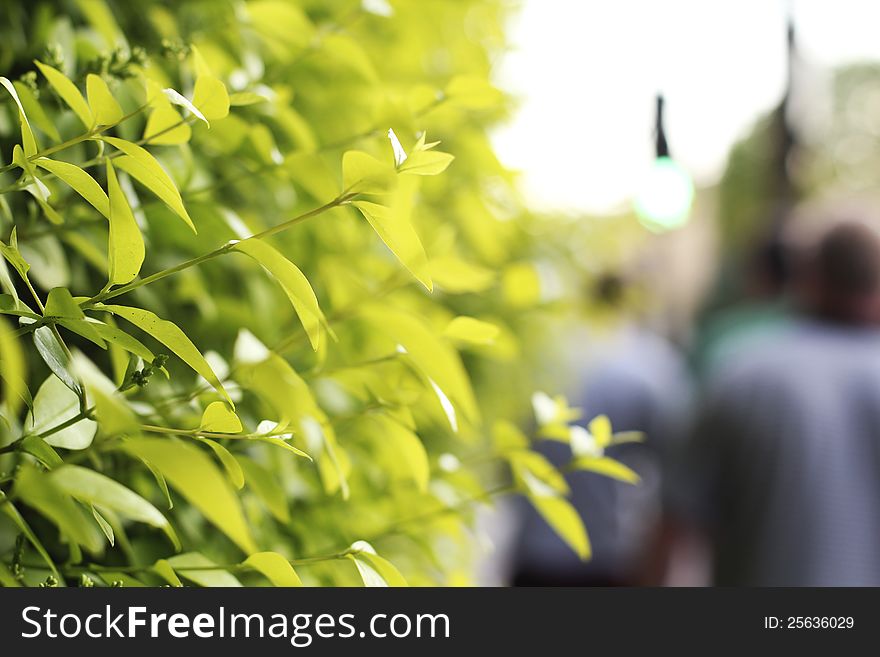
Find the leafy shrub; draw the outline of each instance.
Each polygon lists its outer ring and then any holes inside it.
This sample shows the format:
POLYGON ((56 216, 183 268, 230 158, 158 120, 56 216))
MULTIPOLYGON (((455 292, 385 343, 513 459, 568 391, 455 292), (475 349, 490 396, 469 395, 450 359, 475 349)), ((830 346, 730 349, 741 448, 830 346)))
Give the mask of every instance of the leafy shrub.
MULTIPOLYGON (((467 582, 473 506, 503 492, 525 492, 577 553, 589 556, 587 534, 566 497, 566 482, 517 429, 530 397, 528 343, 543 300, 533 257, 532 220, 519 205, 510 174, 495 159, 485 130, 505 113, 506 100, 486 79, 500 46, 504 3, 493 0, 371 2, 299 0, 140 2, 11 2, 3 52, 2 166, 0 372, 4 381, 0 428, 0 580, 5 584, 359 584, 425 584, 467 582)), ((560 400, 536 396, 542 433, 574 444, 573 465, 632 480, 634 475, 602 453, 614 439, 602 417, 587 432, 568 429, 576 415, 560 400)))

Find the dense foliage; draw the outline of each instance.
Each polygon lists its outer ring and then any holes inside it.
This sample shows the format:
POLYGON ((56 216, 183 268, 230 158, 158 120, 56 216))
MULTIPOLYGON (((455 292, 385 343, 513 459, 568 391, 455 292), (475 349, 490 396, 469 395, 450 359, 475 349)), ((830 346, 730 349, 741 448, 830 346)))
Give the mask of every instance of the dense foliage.
MULTIPOLYGON (((17 584, 375 585, 467 583, 474 505, 506 492, 524 492, 578 554, 589 556, 589 542, 578 515, 566 500, 566 483, 517 427, 529 416, 531 345, 548 302, 539 264, 556 253, 539 238, 551 232, 522 210, 510 176, 495 159, 485 130, 506 113, 506 98, 487 81, 492 60, 503 46, 504 3, 496 0, 352 0, 36 1, 5 3, 1 30, 0 192, 0 375, 0 583, 17 584)), ((572 444, 572 466, 631 480, 636 476, 603 453, 616 439, 604 418, 594 419, 589 431, 568 426, 578 415, 561 400, 535 394, 538 432, 572 444)))

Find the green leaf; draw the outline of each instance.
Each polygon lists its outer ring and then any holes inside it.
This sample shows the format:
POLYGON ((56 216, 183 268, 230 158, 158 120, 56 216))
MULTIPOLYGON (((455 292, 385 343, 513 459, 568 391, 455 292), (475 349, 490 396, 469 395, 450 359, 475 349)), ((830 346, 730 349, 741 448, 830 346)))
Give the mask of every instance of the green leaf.
POLYGON ((64 580, 57 569, 49 554, 29 525, 24 519, 12 502, 3 491, 0 491, 0 511, 9 517, 31 544, 52 572, 58 581, 63 585, 64 580))
MULTIPOLYGON (((37 435, 45 432, 75 418, 80 412, 80 398, 55 376, 50 375, 40 387, 34 397, 33 412, 28 414, 25 424, 26 433, 37 435)), ((60 430, 44 437, 44 441, 50 445, 73 450, 85 449, 91 445, 97 430, 97 424, 92 420, 83 418, 60 430)))
POLYGON ((303 583, 298 576, 289 561, 279 554, 274 552, 260 552, 250 556, 241 564, 259 572, 263 575, 276 587, 302 587, 303 583))
POLYGON ((206 63, 197 48, 194 45, 191 49, 194 57, 197 75, 193 93, 193 105, 198 108, 207 120, 215 120, 224 118, 229 114, 230 100, 225 85, 218 79, 212 75, 206 63))
POLYGON ((72 319, 86 319, 81 307, 74 300, 68 289, 62 287, 52 288, 48 294, 44 309, 44 316, 48 317, 72 319))
POLYGON ((56 92, 74 112, 87 129, 91 129, 95 122, 91 110, 76 85, 62 73, 50 66, 35 60, 35 63, 56 92))
POLYGON ((44 326, 36 329, 33 333, 33 340, 40 356, 54 374, 71 390, 80 398, 83 394, 82 385, 71 375, 69 356, 50 327, 44 326))
POLYGON ((153 565, 151 569, 154 573, 167 582, 171 586, 176 588, 183 587, 183 585, 168 560, 162 559, 158 559, 153 565))
POLYGON ((640 482, 640 476, 634 471, 622 463, 613 459, 606 457, 583 456, 573 460, 571 464, 572 469, 577 470, 592 471, 631 484, 636 484, 640 482))
POLYGON ((430 475, 430 467, 428 457, 424 446, 417 435, 387 415, 371 414, 359 426, 370 434, 374 440, 374 444, 387 453, 385 461, 386 467, 392 472, 412 481, 420 492, 427 491, 430 475))
MULTIPOLYGON (((293 420, 298 435, 306 440, 307 451, 315 458, 325 492, 329 494, 341 491, 344 499, 348 497, 347 479, 349 464, 344 451, 338 445, 332 425, 316 402, 307 384, 284 359, 272 353, 268 358, 255 365, 241 368, 238 379, 242 386, 253 391, 276 411, 278 424, 284 426, 293 420)), ((272 439, 263 437, 266 442, 272 439)))
POLYGON ((148 501, 121 484, 106 476, 90 469, 68 464, 54 469, 48 477, 54 486, 65 493, 83 502, 112 509, 122 516, 163 530, 179 550, 179 541, 170 524, 163 514, 148 501))
POLYGON ((200 430, 215 433, 240 433, 242 430, 242 425, 240 419, 224 402, 216 401, 209 404, 204 411, 200 425, 200 430))
MULTIPOLYGON (((244 474, 241 467, 235 458, 225 447, 213 440, 202 437, 196 437, 199 441, 209 446, 218 458, 223 466, 230 480, 237 489, 242 489, 245 483, 244 474)), ((218 404, 223 402, 214 402, 218 404)))
POLYGON ((514 473, 522 482, 530 494, 536 495, 569 494, 570 489, 564 478, 548 459, 539 453, 528 450, 514 450, 506 454, 508 460, 514 473))
POLYGON ((351 548, 354 552, 347 556, 354 561, 365 587, 408 587, 407 582, 393 564, 378 555, 370 544, 364 541, 357 541, 351 548))
POLYGON ((437 337, 420 319, 408 313, 385 306, 373 305, 365 308, 361 314, 377 332, 387 335, 393 344, 400 345, 418 370, 435 383, 452 401, 462 412, 464 416, 475 422, 479 417, 479 412, 467 373, 456 350, 446 341, 437 337))
POLYGON ((30 435, 23 438, 19 446, 20 450, 32 455, 36 458, 48 469, 52 469, 62 465, 63 461, 56 451, 41 437, 34 435, 30 435))
POLYGON ((560 497, 552 496, 529 496, 530 501, 545 520, 582 560, 588 560, 591 555, 591 546, 586 530, 580 517, 574 507, 566 500, 560 497))
POLYGON ((286 524, 290 522, 290 515, 286 496, 283 489, 278 481, 275 473, 249 458, 244 456, 237 456, 236 458, 245 476, 245 480, 249 489, 264 502, 267 508, 273 516, 281 522, 286 524))
POLYGON ((11 416, 16 416, 20 407, 20 402, 27 393, 26 378, 26 367, 24 356, 16 338, 5 321, 0 321, 0 375, 4 382, 2 400, 11 416))
POLYGON ((19 118, 22 137, 22 145, 24 157, 29 158, 35 155, 38 150, 34 136, 26 115, 21 101, 17 93, 14 85, 5 77, 0 76, 0 82, 8 91, 17 105, 19 112, 19 118))
POLYGON ((97 304, 96 309, 105 310, 125 319, 147 333, 166 346, 212 385, 234 409, 234 404, 219 379, 203 356, 181 329, 171 322, 160 318, 150 311, 132 307, 97 304))
POLYGON ((43 158, 34 159, 34 164, 52 173, 75 191, 104 216, 110 218, 110 203, 107 195, 100 186, 86 171, 75 165, 65 162, 43 158))
POLYGON ((433 288, 433 284, 427 258, 420 239, 412 225, 400 211, 395 211, 388 207, 367 201, 353 201, 352 205, 360 211, 386 245, 398 259, 430 292, 433 288))
POLYGON ((95 507, 94 505, 90 505, 91 510, 94 518, 107 539, 111 547, 115 546, 115 534, 112 526, 101 514, 95 507))
POLYGON ((100 126, 114 125, 121 121, 124 115, 121 107, 112 94, 103 78, 94 74, 87 74, 86 83, 88 102, 96 124, 100 126))
POLYGON ((195 227, 183 203, 177 187, 159 163, 148 151, 134 143, 119 138, 104 136, 100 138, 126 154, 114 160, 118 168, 124 170, 162 200, 170 209, 182 219, 196 232, 195 227))
POLYGON ((13 228, 10 239, 10 244, 8 245, 0 241, 0 252, 3 256, 13 267, 24 281, 28 280, 27 276, 30 266, 23 257, 18 249, 17 240, 17 229, 13 228))
POLYGON ((127 199, 118 182, 114 168, 109 158, 106 162, 109 194, 110 222, 108 255, 109 265, 109 284, 120 285, 130 282, 138 275, 145 256, 144 241, 127 199))
POLYGON ((173 107, 159 85, 152 81, 147 81, 147 90, 150 98, 149 102, 152 108, 143 133, 145 143, 160 145, 176 145, 188 142, 192 133, 190 125, 184 121, 180 115, 173 107))
POLYGON ((426 176, 435 175, 439 174, 446 170, 453 160, 454 156, 448 153, 429 150, 420 150, 412 152, 406 160, 398 169, 400 173, 403 173, 426 176))
POLYGON ((157 438, 132 438, 124 442, 120 448, 133 456, 147 461, 161 473, 175 489, 247 554, 257 551, 238 499, 226 480, 208 456, 191 444, 176 440, 157 438))
POLYGON ((190 552, 169 557, 167 561, 180 576, 200 586, 207 587, 242 587, 240 581, 234 576, 200 553, 190 552))
POLYGON ((516 425, 509 421, 505 420, 498 420, 493 424, 492 431, 492 444, 495 451, 500 454, 504 454, 513 450, 527 450, 529 446, 529 440, 516 425))
POLYGON ((308 279, 297 267, 272 246, 259 239, 252 238, 237 243, 234 248, 248 255, 269 271, 282 287, 305 329, 313 349, 318 350, 326 321, 308 279))
POLYGON ((72 370, 83 382, 94 405, 96 418, 103 432, 108 435, 123 435, 136 434, 140 432, 140 426, 136 417, 123 396, 119 393, 115 384, 109 379, 81 352, 74 352, 71 361, 72 370))
POLYGON ((396 171, 390 163, 385 163, 362 151, 347 151, 343 156, 342 164, 343 170, 343 185, 345 193, 354 194, 388 194, 396 187, 397 181, 396 171))
POLYGON ((62 139, 54 122, 47 115, 29 87, 19 81, 13 82, 24 112, 33 122, 35 126, 45 133, 52 140, 59 143, 62 139))
POLYGON ((287 442, 288 441, 278 436, 266 436, 264 437, 255 437, 253 440, 276 446, 291 452, 298 456, 313 460, 310 455, 287 442))
POLYGON ((99 553, 103 546, 103 535, 95 523, 90 521, 81 508, 75 502, 72 497, 55 486, 49 475, 41 473, 33 467, 27 466, 20 469, 16 478, 13 495, 51 521, 70 540, 94 553, 99 553))
POLYGON ((151 363, 155 357, 152 351, 145 346, 138 340, 116 327, 92 318, 87 318, 87 321, 91 324, 102 339, 108 342, 116 345, 128 352, 140 357, 147 363, 151 363))
POLYGON ((264 96, 255 92, 246 92, 237 92, 229 95, 229 102, 230 106, 247 106, 266 102, 269 100, 264 96))
POLYGON ((495 325, 466 316, 457 316, 449 323, 444 331, 444 335, 454 340, 471 344, 480 345, 485 345, 492 344, 499 333, 499 329, 495 325))
POLYGON ((209 121, 196 106, 184 96, 172 88, 167 88, 162 90, 166 98, 174 105, 183 107, 199 119, 209 125, 209 121))

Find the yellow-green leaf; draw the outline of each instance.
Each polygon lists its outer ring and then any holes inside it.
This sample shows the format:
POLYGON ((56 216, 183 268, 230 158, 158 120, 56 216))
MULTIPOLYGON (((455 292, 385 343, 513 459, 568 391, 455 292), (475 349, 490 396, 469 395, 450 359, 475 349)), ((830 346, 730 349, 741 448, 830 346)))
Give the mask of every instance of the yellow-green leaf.
POLYGON ((163 514, 144 498, 109 477, 88 468, 67 464, 53 470, 49 476, 51 482, 60 490, 81 501, 114 510, 124 517, 162 529, 169 537, 175 545, 179 547, 179 542, 170 524, 163 514))
POLYGON ((33 123, 37 127, 56 142, 60 142, 62 139, 55 124, 47 115, 42 106, 36 99, 32 90, 20 81, 15 81, 13 84, 18 94, 19 99, 25 113, 33 123))
POLYGON ((81 507, 76 504, 72 497, 57 487, 48 474, 40 472, 33 466, 25 465, 18 470, 12 497, 19 499, 51 521, 70 541, 82 546, 93 553, 97 553, 104 547, 103 535, 96 523, 91 521, 84 513, 81 507))
POLYGON ((8 91, 17 105, 19 112, 19 118, 22 137, 22 145, 24 157, 29 158, 36 154, 37 150, 36 141, 26 115, 21 101, 13 84, 5 77, 0 76, 0 82, 8 91))
POLYGON ((141 459, 148 461, 175 488, 209 520, 222 531, 247 554, 256 552, 256 547, 236 496, 226 480, 208 456, 192 444, 164 438, 134 438, 122 443, 121 449, 141 459))
POLYGON ((130 322, 153 337, 171 350, 213 386, 234 409, 234 404, 219 379, 201 353, 181 329, 171 322, 160 318, 150 311, 133 307, 98 304, 95 309, 105 310, 130 322))
POLYGON ((84 418, 73 421, 80 413, 80 398, 56 376, 50 375, 40 387, 34 397, 34 406, 25 423, 27 433, 35 435, 52 432, 44 438, 49 445, 74 450, 85 449, 91 444, 97 430, 97 425, 93 420, 84 418), (65 427, 58 431, 59 426, 65 427))
POLYGON ((200 553, 190 552, 170 557, 166 560, 179 576, 204 587, 242 587, 241 582, 234 576, 200 553))
POLYGON ((248 557, 242 564, 259 572, 263 575, 276 587, 300 587, 304 585, 290 563, 280 554, 273 552, 259 552, 248 557))
POLYGON ((229 102, 231 106, 247 106, 267 102, 268 98, 256 92, 237 92, 229 95, 229 102))
POLYGON ((313 290, 304 274, 291 262, 272 246, 261 240, 252 238, 237 243, 234 248, 248 255, 269 271, 282 287, 305 329, 314 350, 318 349, 324 328, 325 319, 313 290))
POLYGON ((119 138, 103 136, 102 140, 122 151, 125 155, 115 159, 116 166, 128 173, 161 199, 170 209, 182 219, 196 232, 195 227, 183 203, 179 192, 175 184, 159 163, 147 150, 136 144, 119 138))
POLYGON ((410 222, 398 211, 394 211, 389 207, 366 201, 355 201, 351 203, 361 212, 382 240, 400 261, 429 291, 433 289, 433 284, 426 254, 418 235, 410 222))
POLYGON ((290 515, 286 495, 277 478, 277 474, 250 458, 243 456, 239 456, 235 458, 244 472, 247 486, 257 497, 263 501, 272 515, 281 522, 286 524, 290 522, 290 515))
POLYGON ((421 150, 412 152, 406 160, 398 169, 400 173, 403 173, 426 176, 439 174, 446 170, 453 160, 454 156, 448 153, 431 150, 421 150))
POLYGON ((499 333, 499 329, 495 325, 466 316, 457 316, 447 326, 444 333, 447 337, 463 342, 479 345, 483 345, 492 344, 499 333))
POLYGON ((25 384, 26 373, 24 356, 16 338, 6 324, 5 320, 0 320, 0 376, 3 380, 3 400, 11 416, 15 417, 20 407, 20 403, 27 389, 25 384))
MULTIPOLYGON (((230 480, 236 488, 240 490, 245 484, 244 474, 240 465, 233 455, 224 447, 215 441, 204 437, 198 437, 199 441, 209 446, 223 466, 230 480)), ((218 404, 223 402, 214 402, 218 404)))
POLYGON ((128 283, 138 275, 145 256, 145 248, 142 236, 126 197, 119 184, 112 162, 108 158, 106 162, 108 183, 110 212, 109 246, 108 250, 109 270, 109 283, 114 286, 128 283))
POLYGON ((193 105, 198 108, 207 120, 221 119, 227 116, 229 112, 230 102, 227 90, 223 82, 212 75, 204 59, 196 47, 192 47, 197 75, 193 93, 193 105))
POLYGON ((585 456, 574 459, 571 465, 572 469, 591 471, 631 484, 637 484, 640 480, 640 476, 630 468, 622 463, 613 459, 604 456, 600 457, 585 456))
POLYGON ((385 163, 362 151, 347 151, 343 156, 342 164, 343 170, 343 185, 345 193, 378 194, 386 194, 392 191, 397 183, 397 176, 394 167, 389 163, 385 163))
POLYGON ((581 519, 574 507, 566 500, 560 497, 552 496, 530 496, 530 500, 544 519, 581 559, 586 560, 591 557, 591 547, 588 535, 581 519))
POLYGON ((364 541, 357 541, 352 546, 352 553, 347 556, 353 560, 366 587, 407 587, 408 585, 405 579, 393 564, 378 555, 370 544, 364 541))
POLYGON ((203 414, 200 426, 200 430, 208 432, 221 433, 238 433, 242 431, 242 425, 240 419, 224 402, 216 401, 209 404, 206 408, 203 414))
POLYGON ((88 74, 86 83, 88 102, 96 124, 101 126, 116 125, 123 117, 123 111, 119 104, 113 96, 103 78, 94 74, 88 74))
POLYGON ((110 202, 107 195, 97 182, 85 171, 76 165, 46 158, 37 158, 33 164, 50 172, 69 186, 104 216, 110 218, 110 202))
POLYGON ((182 587, 183 585, 169 562, 164 559, 159 559, 154 564, 152 568, 153 572, 164 580, 173 587, 182 587))
POLYGON ((50 66, 35 60, 35 63, 55 91, 74 112, 87 129, 93 128, 95 121, 88 104, 75 84, 61 72, 50 66))

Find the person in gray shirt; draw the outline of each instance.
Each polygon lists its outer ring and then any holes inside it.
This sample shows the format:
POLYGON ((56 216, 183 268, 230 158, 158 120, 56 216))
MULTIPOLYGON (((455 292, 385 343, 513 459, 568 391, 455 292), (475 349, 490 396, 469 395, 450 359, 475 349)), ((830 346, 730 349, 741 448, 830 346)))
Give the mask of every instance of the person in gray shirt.
POLYGON ((845 221, 830 228, 806 256, 800 273, 800 313, 783 329, 730 355, 707 386, 692 436, 668 487, 668 501, 680 527, 698 529, 711 545, 715 585, 778 586, 880 586, 880 237, 867 225, 845 221))

